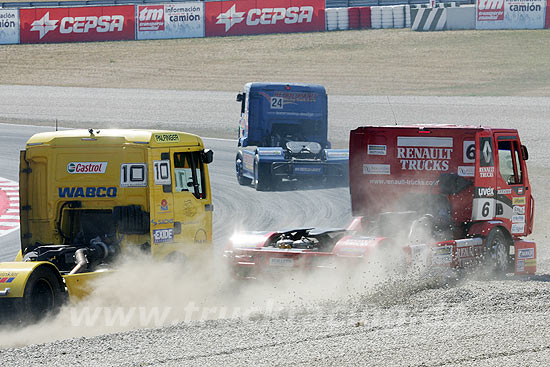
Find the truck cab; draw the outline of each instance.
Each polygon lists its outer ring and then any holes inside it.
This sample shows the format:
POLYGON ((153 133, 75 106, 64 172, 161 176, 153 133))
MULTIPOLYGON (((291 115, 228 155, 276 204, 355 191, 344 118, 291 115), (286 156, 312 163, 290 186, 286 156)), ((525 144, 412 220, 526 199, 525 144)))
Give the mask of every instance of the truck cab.
POLYGON ((335 183, 347 185, 347 173, 348 153, 347 149, 332 149, 328 137, 328 119, 327 96, 325 88, 319 85, 270 83, 247 83, 237 96, 237 100, 240 104, 240 114, 238 134, 238 145, 240 149, 236 157, 236 173, 239 184, 244 185, 254 184, 257 190, 275 188, 281 180, 328 179, 335 183))
POLYGON ((10 274, 10 284, 0 291, 0 302, 9 301, 34 315, 59 307, 63 295, 80 297, 88 293, 86 283, 106 270, 111 270, 119 254, 131 249, 137 249, 159 259, 190 258, 211 250, 212 232, 212 196, 207 165, 213 160, 213 152, 205 148, 200 137, 182 132, 154 130, 90 130, 68 130, 36 134, 27 141, 26 149, 20 152, 20 218, 21 250, 15 262, 0 263, 0 271, 10 274))
MULTIPOLYGON (((533 226, 534 204, 527 172, 528 150, 521 142, 517 130, 467 126, 435 125, 431 126, 406 126, 360 127, 350 133, 350 190, 353 215, 361 217, 365 227, 382 227, 399 217, 404 218, 406 212, 411 220, 423 219, 430 227, 430 236, 438 241, 451 241, 467 239, 482 239, 469 251, 458 251, 453 261, 466 261, 484 254, 493 259, 502 270, 515 264, 517 272, 535 272, 535 244, 521 238, 531 234, 533 226)), ((410 223, 402 223, 401 228, 410 228, 410 223)))

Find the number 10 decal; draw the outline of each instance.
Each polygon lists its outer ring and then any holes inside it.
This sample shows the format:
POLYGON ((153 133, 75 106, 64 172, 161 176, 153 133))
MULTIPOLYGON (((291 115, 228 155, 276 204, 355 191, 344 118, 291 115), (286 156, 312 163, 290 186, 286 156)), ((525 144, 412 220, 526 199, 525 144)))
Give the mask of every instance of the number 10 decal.
POLYGON ((147 165, 144 163, 127 163, 125 164, 121 164, 120 181, 120 187, 147 187, 147 165))
POLYGON ((171 185, 170 164, 170 160, 153 160, 154 172, 154 180, 156 185, 171 185))

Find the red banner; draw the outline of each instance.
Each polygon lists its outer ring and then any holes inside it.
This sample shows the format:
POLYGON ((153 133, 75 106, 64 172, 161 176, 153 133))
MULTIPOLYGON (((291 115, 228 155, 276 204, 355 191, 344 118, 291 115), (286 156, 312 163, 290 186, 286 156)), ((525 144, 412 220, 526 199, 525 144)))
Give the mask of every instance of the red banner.
POLYGON ((550 28, 550 0, 547 0, 546 12, 545 19, 545 28, 548 29, 550 28))
POLYGON ((96 41, 135 40, 135 8, 132 4, 123 6, 80 7, 62 8, 37 8, 20 10, 20 43, 26 43, 75 42, 96 41))
POLYGON ((293 32, 325 31, 325 0, 239 0, 236 1, 205 2, 205 36, 223 36, 249 34, 282 33, 293 32))

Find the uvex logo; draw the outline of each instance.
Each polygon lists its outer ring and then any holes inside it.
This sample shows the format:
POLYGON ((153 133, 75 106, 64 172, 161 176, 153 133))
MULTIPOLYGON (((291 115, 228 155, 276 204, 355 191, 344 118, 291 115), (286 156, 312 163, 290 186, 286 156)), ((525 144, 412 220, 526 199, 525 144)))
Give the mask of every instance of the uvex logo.
POLYGON ((236 11, 236 4, 233 4, 233 6, 225 12, 221 13, 217 16, 217 20, 216 24, 224 24, 226 32, 232 27, 246 19, 246 25, 251 26, 276 24, 279 22, 284 22, 285 24, 306 23, 311 23, 314 12, 314 8, 311 6, 293 7, 285 8, 255 8, 251 9, 246 13, 236 11))
POLYGON ((494 196, 494 188, 478 188, 478 196, 481 197, 490 197, 494 196))
POLYGON ((76 33, 87 33, 93 30, 100 33, 108 32, 121 31, 123 30, 124 22, 124 16, 120 15, 89 16, 67 17, 63 17, 61 20, 50 19, 50 12, 47 12, 41 19, 33 21, 30 30, 39 32, 39 38, 41 39, 50 31, 55 31, 59 25, 59 33, 63 34, 76 33))

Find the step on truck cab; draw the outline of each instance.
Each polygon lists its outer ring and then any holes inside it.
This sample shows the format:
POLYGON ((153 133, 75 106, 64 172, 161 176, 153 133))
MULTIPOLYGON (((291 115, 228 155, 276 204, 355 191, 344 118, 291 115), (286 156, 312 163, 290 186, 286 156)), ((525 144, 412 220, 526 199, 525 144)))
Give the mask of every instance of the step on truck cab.
POLYGON ((324 86, 307 84, 259 83, 247 83, 237 96, 237 100, 241 105, 238 136, 238 144, 240 148, 236 156, 236 172, 238 183, 242 185, 253 184, 257 190, 275 189, 282 180, 289 180, 325 182, 331 185, 347 186, 348 180, 348 149, 332 149, 328 137, 328 119, 327 96, 324 86))
POLYGON ((155 257, 164 259, 189 258, 210 250, 212 237, 212 198, 207 164, 213 160, 213 152, 205 148, 201 138, 195 135, 174 131, 146 130, 90 130, 68 130, 36 134, 30 138, 20 156, 20 214, 21 250, 15 262, 0 263, 0 278, 7 278, 0 286, 0 303, 19 310, 30 317, 40 317, 49 311, 57 309, 68 296, 80 297, 88 293, 86 282, 106 270, 112 269, 113 261, 127 249, 136 248, 155 257))

